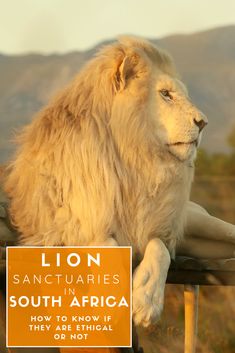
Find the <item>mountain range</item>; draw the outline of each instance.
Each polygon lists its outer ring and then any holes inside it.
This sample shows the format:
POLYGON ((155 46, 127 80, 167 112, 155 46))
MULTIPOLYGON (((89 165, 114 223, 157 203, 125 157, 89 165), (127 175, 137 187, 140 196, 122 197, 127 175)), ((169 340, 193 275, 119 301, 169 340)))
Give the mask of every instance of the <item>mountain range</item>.
MULTIPOLYGON (((179 34, 157 39, 150 39, 153 43, 169 51, 174 59, 182 79, 186 84, 193 102, 208 116, 209 124, 205 130, 201 146, 211 153, 220 152, 228 152, 227 136, 235 124, 235 25, 185 35, 179 34)), ((104 42, 89 50, 81 52, 72 52, 65 54, 53 54, 49 55, 33 54, 8 56, 10 55, 0 54, 0 163, 7 162, 14 148, 12 141, 14 134, 17 129, 31 120, 33 116, 49 99, 55 93, 66 85, 73 76, 77 74, 86 61, 92 57, 97 49, 107 42, 104 42)))

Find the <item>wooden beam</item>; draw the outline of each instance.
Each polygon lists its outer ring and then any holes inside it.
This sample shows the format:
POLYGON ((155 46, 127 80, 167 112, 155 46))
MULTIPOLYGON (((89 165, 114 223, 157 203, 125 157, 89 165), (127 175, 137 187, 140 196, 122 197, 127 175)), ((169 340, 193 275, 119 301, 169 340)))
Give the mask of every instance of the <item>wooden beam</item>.
POLYGON ((185 316, 185 348, 184 353, 195 353, 196 347, 197 330, 198 308, 198 300, 199 286, 197 285, 185 285, 184 288, 184 294, 185 316))

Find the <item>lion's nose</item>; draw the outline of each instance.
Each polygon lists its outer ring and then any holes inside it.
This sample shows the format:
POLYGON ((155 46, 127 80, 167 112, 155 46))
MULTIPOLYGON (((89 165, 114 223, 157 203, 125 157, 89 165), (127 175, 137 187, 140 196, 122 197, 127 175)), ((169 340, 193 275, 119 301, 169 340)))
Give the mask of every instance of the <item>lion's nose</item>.
POLYGON ((204 115, 203 113, 198 120, 194 118, 194 122, 197 127, 198 125, 199 131, 200 133, 204 127, 208 124, 208 120, 207 119, 204 115))

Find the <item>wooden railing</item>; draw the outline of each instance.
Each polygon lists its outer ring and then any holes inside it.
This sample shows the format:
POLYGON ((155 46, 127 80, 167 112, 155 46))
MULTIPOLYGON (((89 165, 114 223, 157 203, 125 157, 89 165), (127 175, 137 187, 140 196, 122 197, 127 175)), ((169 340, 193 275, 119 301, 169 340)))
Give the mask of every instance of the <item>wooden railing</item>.
POLYGON ((199 286, 204 285, 210 285, 235 286, 235 258, 227 259, 207 260, 209 259, 197 259, 186 257, 176 257, 176 260, 172 263, 168 274, 167 283, 174 284, 184 284, 184 296, 185 318, 185 344, 184 353, 194 353, 196 350, 197 326, 198 308, 198 300, 199 286))

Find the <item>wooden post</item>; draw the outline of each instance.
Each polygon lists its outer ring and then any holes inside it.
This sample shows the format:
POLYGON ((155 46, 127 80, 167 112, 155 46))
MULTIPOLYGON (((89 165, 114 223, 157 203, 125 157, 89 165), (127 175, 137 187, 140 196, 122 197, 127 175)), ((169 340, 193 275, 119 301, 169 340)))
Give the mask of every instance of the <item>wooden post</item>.
POLYGON ((198 300, 199 286, 197 285, 185 285, 184 288, 184 294, 185 316, 185 348, 184 353, 195 353, 196 347, 197 330, 198 308, 198 300))

